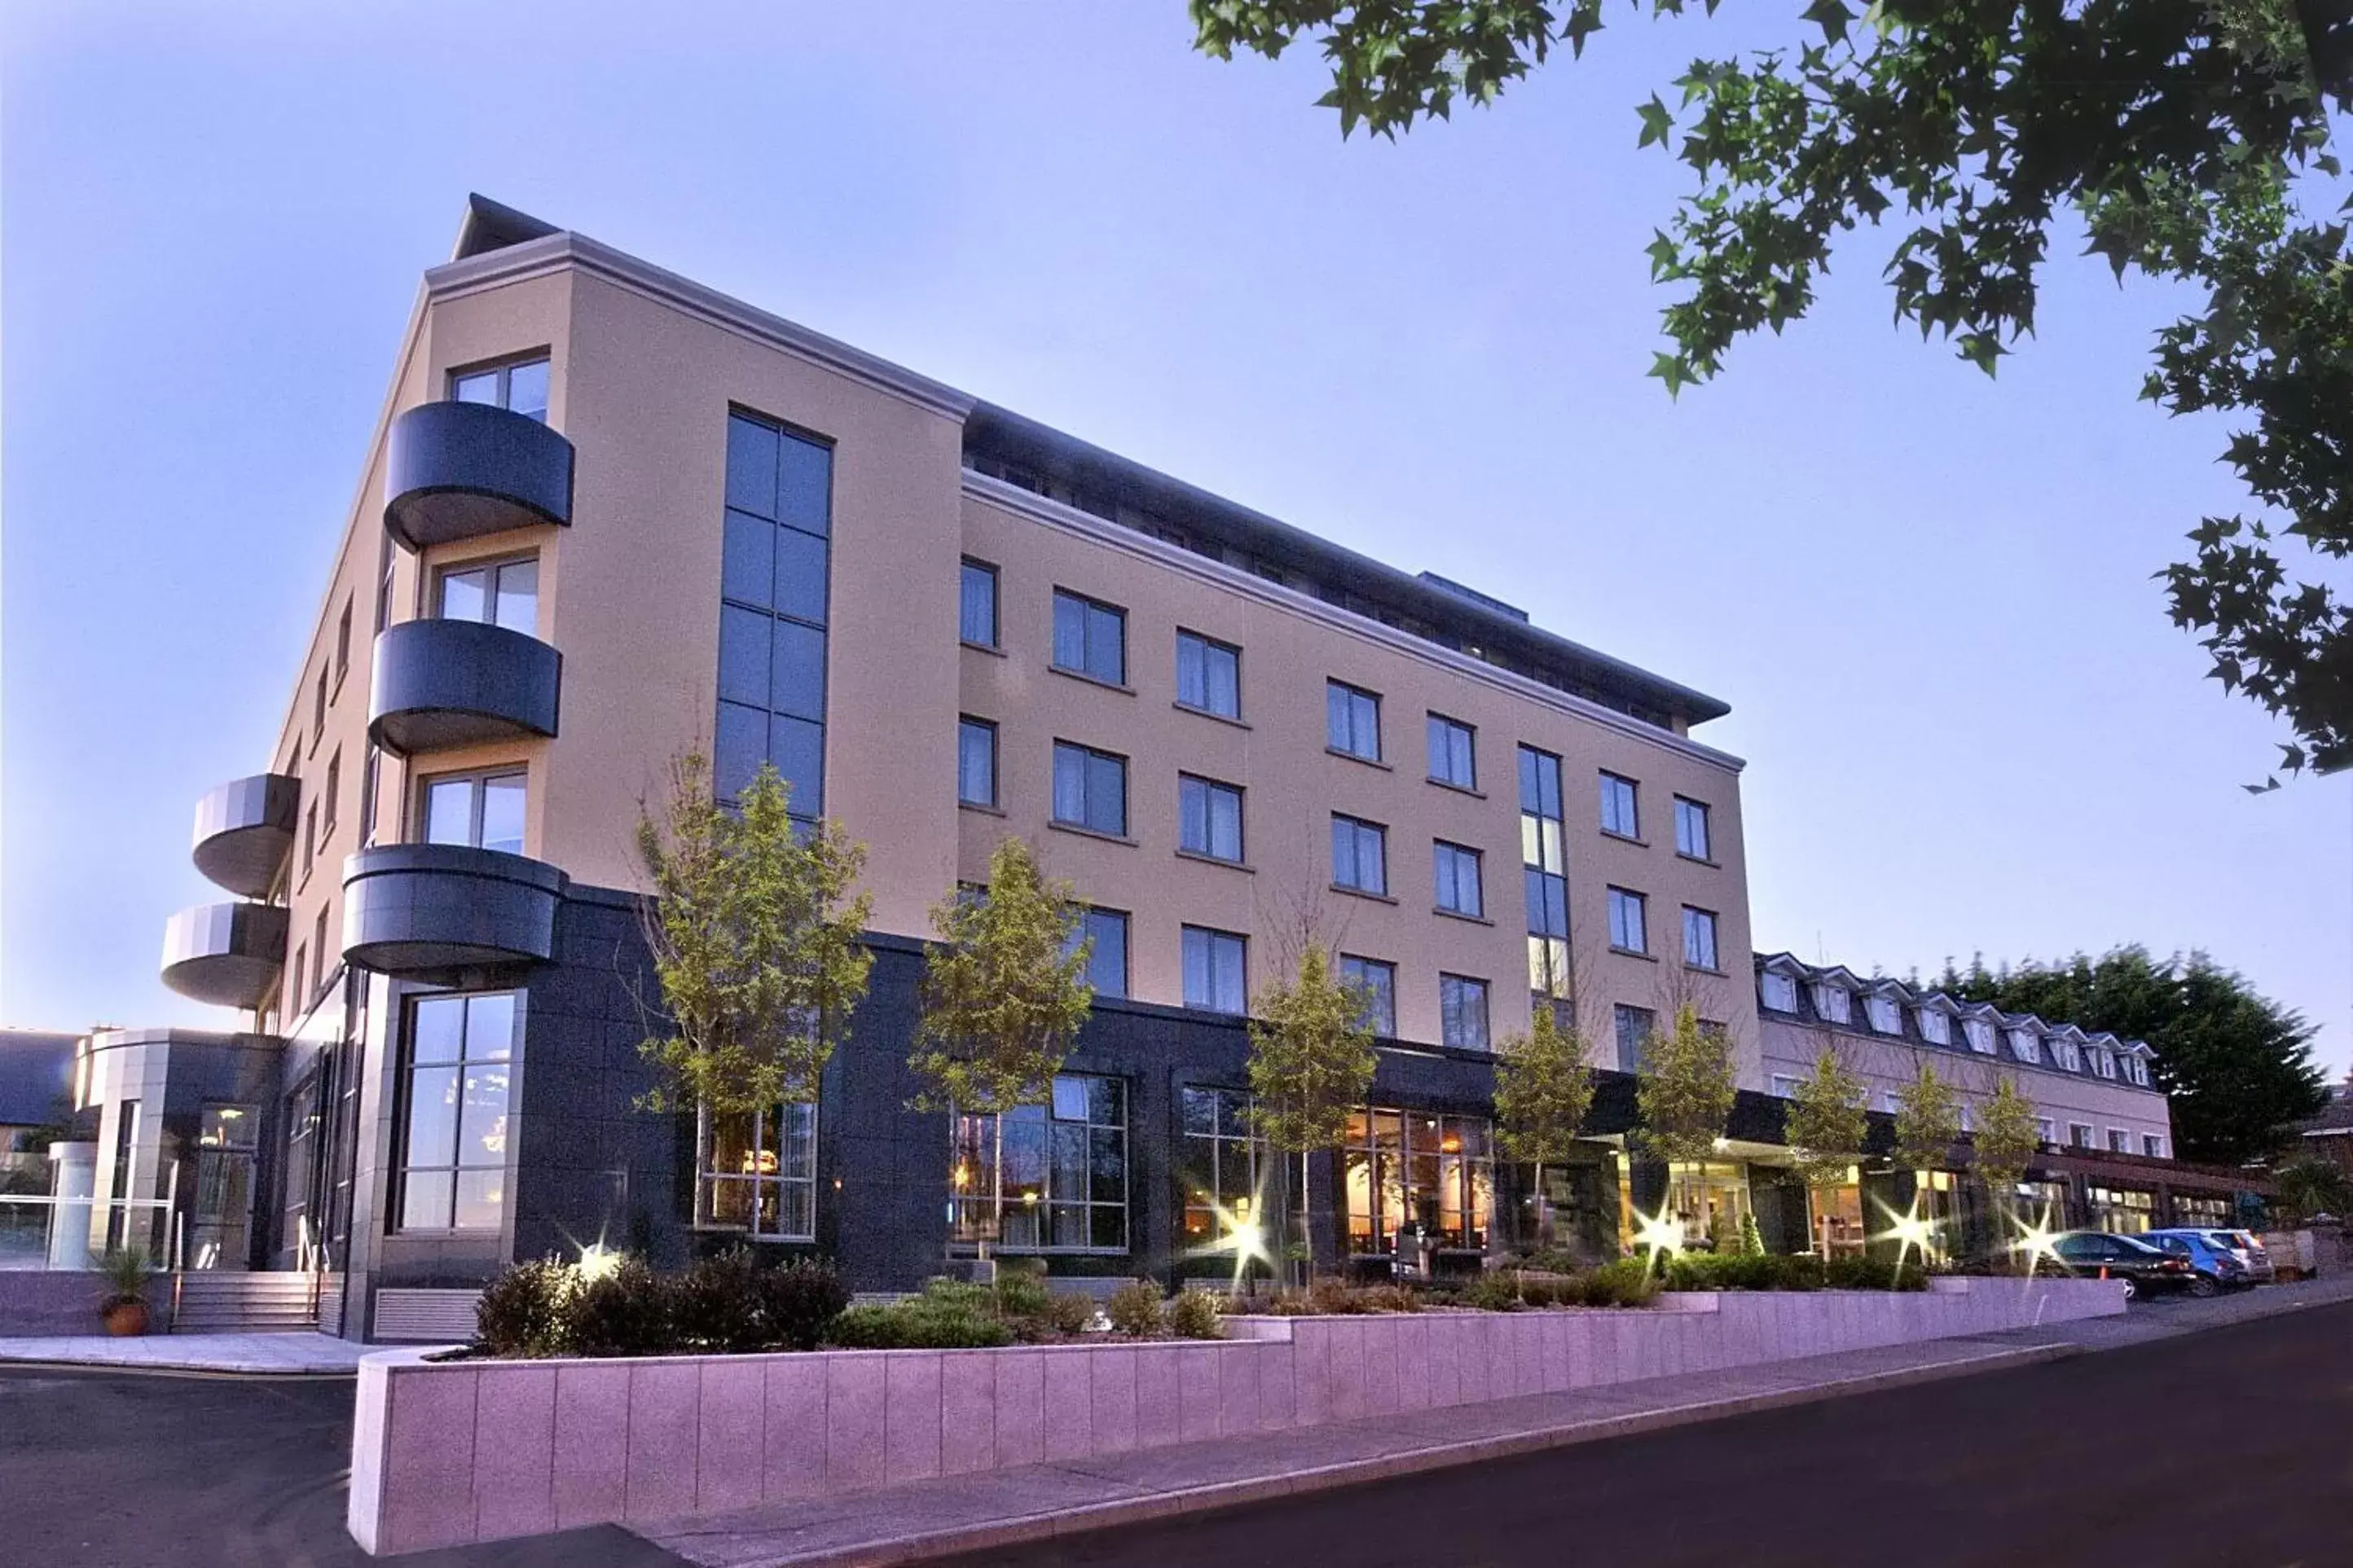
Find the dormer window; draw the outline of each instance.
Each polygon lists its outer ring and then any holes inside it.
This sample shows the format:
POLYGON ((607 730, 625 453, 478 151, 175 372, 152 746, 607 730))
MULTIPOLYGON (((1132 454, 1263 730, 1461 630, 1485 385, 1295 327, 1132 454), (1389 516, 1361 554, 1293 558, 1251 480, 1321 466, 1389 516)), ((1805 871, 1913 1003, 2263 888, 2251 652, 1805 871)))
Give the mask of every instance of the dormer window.
POLYGON ((1902 1031, 1900 1009, 1896 1002, 1890 998, 1876 995, 1866 998, 1865 1004, 1867 1017, 1872 1030, 1882 1034, 1899 1035, 1902 1031))
POLYGON ((2117 1073, 2116 1058, 2113 1053, 2103 1050, 2094 1053, 2094 1060, 2095 1068, 2099 1076, 2104 1079, 2114 1079, 2117 1073))
POLYGON ((1970 1049, 1979 1054, 1990 1055, 1995 1053, 1994 1031, 1990 1023, 1981 1019, 1964 1020, 1964 1033, 1970 1049))
MULTIPOLYGON (((2070 1072, 2080 1071, 2082 1067, 2081 1052, 2076 1044, 2069 1039, 2053 1042, 2059 1066, 2070 1072)), ((2103 1076, 2113 1076, 2113 1066, 2111 1063, 2103 1072, 2103 1076)))
POLYGON ((2023 1063, 2042 1065, 2042 1058, 2035 1036, 2031 1029, 2010 1029, 2009 1036, 2010 1049, 2016 1059, 2023 1063))
POLYGON ((2150 1076, 2147 1062, 2139 1057, 2126 1057, 2125 1061, 2126 1077, 2133 1083, 2141 1087, 2149 1087, 2150 1076))
POLYGON ((1816 984, 1813 988, 1816 1012, 1823 1019, 1831 1023, 1845 1024, 1852 1022, 1851 995, 1843 987, 1825 983, 1816 984))
POLYGON ((1950 1019, 1945 1013, 1933 1008, 1917 1009, 1916 1017, 1922 1038, 1932 1045, 1947 1046, 1951 1045, 1950 1019))
POLYGON ((1771 1011, 1793 1014, 1798 1010, 1797 984, 1792 977, 1779 973, 1767 972, 1760 978, 1760 998, 1762 1007, 1771 1011))

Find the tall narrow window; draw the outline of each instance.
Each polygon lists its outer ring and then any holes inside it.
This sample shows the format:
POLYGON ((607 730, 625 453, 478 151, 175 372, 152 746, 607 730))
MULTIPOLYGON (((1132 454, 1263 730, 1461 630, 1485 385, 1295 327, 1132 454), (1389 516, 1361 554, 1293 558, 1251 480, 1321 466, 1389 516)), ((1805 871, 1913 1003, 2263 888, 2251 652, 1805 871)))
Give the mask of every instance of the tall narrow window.
POLYGON ((1683 910, 1684 962, 1691 968, 1715 971, 1720 968, 1717 949, 1717 917, 1714 912, 1687 906, 1683 910))
POLYGON ((331 905, 322 905, 315 915, 311 950, 316 959, 311 986, 314 993, 325 987, 332 966, 328 943, 328 932, 331 905))
POLYGON ((1340 982, 1358 1001, 1357 1023, 1382 1038, 1396 1037, 1395 994, 1395 965, 1391 963, 1343 953, 1339 963, 1340 982))
POLYGON ((448 775, 424 781, 420 794, 422 804, 421 837, 427 843, 468 846, 517 855, 523 853, 526 788, 526 773, 521 771, 448 775))
POLYGON ((714 782, 721 799, 733 801, 766 762, 773 764, 789 788, 792 815, 809 821, 823 813, 832 449, 828 443, 739 411, 728 416, 719 654, 719 700, 714 739, 714 782))
POLYGON ((502 991, 469 994, 448 993, 416 997, 410 1005, 403 1074, 399 1224, 401 1229, 487 1229, 501 1226, 504 1205, 510 1135, 509 1088, 517 1023, 516 993, 502 991))
POLYGON ((1126 759, 1060 740, 1054 745, 1053 820, 1060 824, 1114 837, 1125 837, 1127 830, 1126 791, 1126 759))
POLYGON ((1087 981, 1097 997, 1123 998, 1128 995, 1128 938, 1130 917, 1125 911, 1092 907, 1084 908, 1071 938, 1072 944, 1088 943, 1087 981))
POLYGON ((1475 918, 1483 918, 1482 858, 1480 851, 1443 841, 1434 842, 1434 887, 1436 907, 1442 911, 1475 918))
POLYGON ((1481 979, 1441 973, 1440 977, 1441 1042, 1447 1046, 1475 1049, 1491 1049, 1488 982, 1481 979))
POLYGON ((1472 726, 1434 712, 1428 715, 1429 776, 1431 781, 1464 790, 1476 789, 1475 731, 1472 726))
POLYGON ((715 1113, 711 1119, 711 1146, 702 1166, 708 1192, 707 1212, 710 1225, 779 1240, 812 1240, 815 1235, 817 1105, 806 1102, 787 1102, 755 1112, 715 1113))
POLYGON ((987 721, 965 717, 959 721, 958 799, 961 804, 993 807, 998 804, 997 781, 997 726, 987 721))
POLYGON ((1126 1094, 1124 1079, 1065 1074, 1054 1079, 1047 1104, 1024 1107, 997 1116, 964 1114, 953 1118, 950 1179, 951 1236, 959 1242, 993 1241, 1001 1251, 1124 1253, 1127 1249, 1126 1094))
POLYGON ((1633 1074, 1641 1070, 1646 1048, 1655 1026, 1655 1014, 1650 1009, 1620 1005, 1612 1009, 1620 1070, 1633 1074))
POLYGON ((1637 953, 1647 953, 1647 898, 1641 893, 1614 887, 1608 889, 1608 903, 1611 947, 1621 951, 1637 953))
POLYGON ((1239 934, 1187 925, 1182 928, 1182 957, 1184 1000, 1187 1006, 1238 1015, 1247 1011, 1246 938, 1239 934))
POLYGON ((305 809, 303 839, 300 865, 300 879, 307 878, 311 871, 316 854, 319 842, 319 803, 313 799, 305 809))
POLYGON ((1053 596, 1054 624, 1053 668, 1115 686, 1126 685, 1124 649, 1125 613, 1122 609, 1057 588, 1053 596))
POLYGON ((962 562, 961 574, 959 635, 964 643, 992 648, 999 647, 1000 631, 998 600, 999 573, 995 565, 967 558, 962 562))
POLYGON ((1335 680, 1327 682, 1327 746, 1330 750, 1367 761, 1379 761, 1382 756, 1379 721, 1379 695, 1335 680))
POLYGON ((1633 840, 1640 838, 1639 786, 1636 781, 1604 771, 1600 775, 1600 826, 1603 833, 1633 840))
POLYGON ((330 668, 322 663, 316 679, 315 689, 312 743, 314 747, 323 730, 330 697, 330 668))
POLYGON ((1180 706, 1227 718, 1240 718, 1239 679, 1240 649, 1188 631, 1179 630, 1176 640, 1176 701, 1180 706))
POLYGON ((1799 1010, 1796 981, 1788 975, 1768 971, 1760 975, 1760 1005, 1767 1010, 1793 1014, 1799 1010))
POLYGON ((377 797, 381 778, 382 754, 379 747, 372 742, 365 752, 363 771, 360 830, 360 841, 364 847, 375 842, 378 805, 377 797))
POLYGON ((1187 774, 1179 774, 1180 848, 1187 853, 1235 863, 1243 861, 1243 792, 1235 786, 1187 774))
POLYGON ((502 364, 456 373, 449 378, 453 401, 494 405, 544 423, 548 415, 549 360, 542 356, 502 364))
POLYGON ((446 569, 438 575, 435 611, 439 618, 485 622, 532 636, 537 635, 538 563, 534 555, 501 562, 471 564, 446 569))
POLYGON ((1568 920, 1567 911, 1561 763, 1558 756, 1522 745, 1518 753, 1525 909, 1531 990, 1548 996, 1564 997, 1569 994, 1568 920))
POLYGON ((353 604, 348 596, 339 617, 336 633, 334 667, 336 682, 338 686, 348 671, 353 628, 353 604))
POLYGON ((1677 853, 1686 858, 1703 861, 1713 860, 1709 807, 1704 804, 1677 795, 1674 801, 1677 853))
POLYGON ((321 828, 322 843, 331 835, 337 819, 340 787, 340 749, 331 756, 325 772, 320 805, 322 809, 321 828))
POLYGON ((1386 829, 1379 825, 1335 813, 1332 818, 1333 885, 1348 890, 1386 897, 1386 829))

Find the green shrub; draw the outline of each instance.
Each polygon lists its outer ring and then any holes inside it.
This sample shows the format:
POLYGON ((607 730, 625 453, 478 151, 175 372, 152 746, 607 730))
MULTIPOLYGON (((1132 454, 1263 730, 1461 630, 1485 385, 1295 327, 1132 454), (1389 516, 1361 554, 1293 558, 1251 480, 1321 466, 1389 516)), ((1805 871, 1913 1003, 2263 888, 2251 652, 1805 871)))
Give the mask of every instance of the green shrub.
POLYGON ((609 1272, 582 1283, 566 1299, 564 1313, 566 1338, 573 1352, 588 1357, 660 1354, 680 1349, 674 1312, 675 1291, 670 1279, 656 1273, 640 1259, 628 1257, 609 1272))
POLYGON ((678 1340, 675 1349, 709 1353, 744 1353, 763 1350, 771 1342, 761 1308, 760 1264, 748 1247, 739 1246, 698 1259, 683 1273, 673 1278, 670 1285, 672 1325, 678 1340))
POLYGON ((1847 1257, 1831 1259, 1824 1268, 1825 1284, 1831 1289, 1888 1290, 1924 1290, 1927 1288, 1926 1271, 1916 1263, 1906 1263, 1900 1268, 1889 1260, 1866 1257, 1847 1257))
POLYGON ((1472 1279, 1461 1290, 1460 1298, 1464 1305, 1482 1310, 1499 1311, 1516 1311, 1528 1304, 1522 1296, 1517 1270, 1498 1270, 1484 1273, 1472 1279))
POLYGON ((852 1297, 835 1265, 828 1258, 806 1258, 790 1260, 764 1271, 757 1282, 768 1342, 797 1351, 812 1351, 821 1342, 827 1327, 849 1307, 852 1297))
POLYGON ((1163 1300, 1158 1288, 1148 1280, 1134 1280, 1120 1286, 1111 1296, 1105 1306, 1105 1313, 1115 1331, 1139 1338, 1155 1337, 1161 1331, 1163 1321, 1163 1300))
MULTIPOLYGON (((825 1331, 828 1342, 847 1349, 944 1349, 997 1347, 1011 1342, 1013 1337, 1003 1319, 969 1295, 934 1291, 929 1287, 923 1295, 886 1306, 852 1306, 834 1319, 825 1331)), ((980 1288, 976 1294, 984 1299, 988 1292, 980 1288)), ((963 1286, 958 1291, 977 1289, 963 1286)))
POLYGON ((1663 1287, 1661 1281, 1643 1258, 1631 1258, 1620 1259, 1575 1276, 1572 1286, 1577 1304, 1596 1308, 1625 1308, 1649 1305, 1663 1287))
POLYGON ((573 1270, 554 1258, 520 1263, 505 1270, 486 1288, 477 1309, 478 1325, 472 1346, 485 1354, 513 1357, 546 1357, 562 1353, 568 1346, 566 1302, 574 1289, 573 1270))
POLYGON ((1167 1306, 1166 1315, 1168 1330, 1178 1337, 1198 1340, 1214 1340, 1225 1338, 1219 1298, 1211 1292, 1197 1289, 1188 1289, 1180 1292, 1167 1306))
POLYGON ((1050 1310, 1051 1294, 1041 1275, 1026 1272, 1000 1273, 995 1288, 996 1307, 1000 1315, 1009 1318, 1045 1319, 1050 1310))

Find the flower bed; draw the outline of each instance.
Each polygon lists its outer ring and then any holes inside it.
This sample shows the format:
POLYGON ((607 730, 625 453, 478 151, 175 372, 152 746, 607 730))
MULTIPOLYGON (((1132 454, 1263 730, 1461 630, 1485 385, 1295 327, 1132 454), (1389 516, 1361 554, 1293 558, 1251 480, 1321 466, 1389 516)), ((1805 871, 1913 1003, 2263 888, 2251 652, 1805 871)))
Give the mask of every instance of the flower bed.
POLYGON ((413 1351, 373 1354, 360 1363, 349 1510, 351 1533, 372 1553, 404 1552, 606 1522, 666 1520, 932 1478, 1818 1354, 2118 1313, 2125 1309, 2119 1282, 2078 1279, 1935 1279, 1925 1291, 1722 1292, 1661 1296, 1652 1310, 1424 1310, 1375 1316, 1229 1317, 1221 1342, 1088 1342, 968 1350, 849 1351, 597 1360, 439 1362, 413 1351))

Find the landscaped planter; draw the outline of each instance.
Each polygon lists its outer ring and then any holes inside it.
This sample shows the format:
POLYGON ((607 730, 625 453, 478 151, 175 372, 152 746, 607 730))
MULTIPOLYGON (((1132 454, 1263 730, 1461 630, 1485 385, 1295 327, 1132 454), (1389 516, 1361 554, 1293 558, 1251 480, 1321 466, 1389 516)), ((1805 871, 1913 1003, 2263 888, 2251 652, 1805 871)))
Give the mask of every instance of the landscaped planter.
POLYGON ((899 1482, 1791 1358, 2122 1312, 2122 1285, 2110 1280, 1934 1279, 1928 1292, 1721 1293, 1664 1297, 1656 1310, 1231 1319, 1227 1342, 1120 1342, 944 1352, 888 1351, 588 1361, 427 1363, 413 1350, 373 1354, 360 1363, 349 1512, 351 1533, 371 1553, 397 1552, 612 1521, 643 1522, 849 1492, 899 1482))

